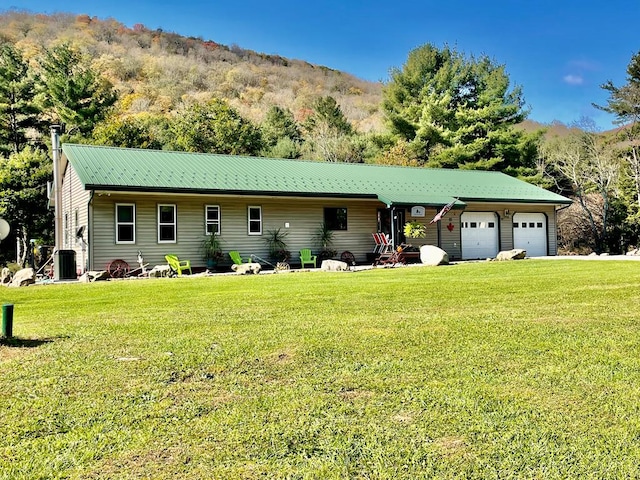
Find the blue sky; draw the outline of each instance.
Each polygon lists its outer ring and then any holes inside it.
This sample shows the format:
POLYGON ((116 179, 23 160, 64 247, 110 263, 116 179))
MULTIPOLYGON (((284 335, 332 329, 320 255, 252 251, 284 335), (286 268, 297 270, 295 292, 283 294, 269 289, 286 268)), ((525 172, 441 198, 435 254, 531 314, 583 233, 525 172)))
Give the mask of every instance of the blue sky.
POLYGON ((602 130, 612 128, 611 117, 593 108, 591 103, 606 104, 607 94, 599 86, 609 79, 619 86, 625 82, 627 66, 633 54, 640 51, 640 40, 635 25, 640 17, 640 1, 636 0, 472 0, 408 1, 368 0, 340 1, 248 0, 241 2, 210 0, 112 0, 108 1, 66 0, 31 1, 5 0, 0 8, 15 8, 47 13, 63 12, 84 13, 102 18, 112 17, 128 26, 141 22, 150 29, 157 28, 271 54, 276 54, 346 71, 367 80, 386 81, 390 68, 403 66, 410 50, 426 43, 442 46, 446 43, 467 54, 488 55, 497 63, 504 64, 512 82, 522 87, 527 104, 531 111, 529 118, 546 123, 556 120, 569 123, 588 115, 602 130))

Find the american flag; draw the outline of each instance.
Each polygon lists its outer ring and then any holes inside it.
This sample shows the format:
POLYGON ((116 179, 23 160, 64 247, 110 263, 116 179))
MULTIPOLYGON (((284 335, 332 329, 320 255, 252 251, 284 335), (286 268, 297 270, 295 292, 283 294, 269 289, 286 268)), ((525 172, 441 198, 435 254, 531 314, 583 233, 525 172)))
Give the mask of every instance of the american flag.
POLYGON ((454 197, 454 200, 448 204, 443 207, 430 222, 429 224, 432 224, 436 222, 441 220, 444 215, 452 208, 458 199, 454 197))

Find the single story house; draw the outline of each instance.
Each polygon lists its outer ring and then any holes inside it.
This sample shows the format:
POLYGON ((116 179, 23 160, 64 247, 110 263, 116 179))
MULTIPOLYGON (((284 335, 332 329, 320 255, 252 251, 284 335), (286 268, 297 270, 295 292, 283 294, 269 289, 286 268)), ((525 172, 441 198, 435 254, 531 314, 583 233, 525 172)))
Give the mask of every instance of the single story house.
POLYGON ((433 244, 447 251, 451 259, 481 259, 494 256, 501 250, 524 247, 530 256, 556 255, 557 249, 556 211, 572 202, 564 197, 498 172, 417 168, 361 164, 333 163, 211 154, 145 150, 71 144, 63 144, 58 159, 60 211, 57 217, 58 250, 75 250, 78 269, 101 270, 114 259, 121 259, 136 267, 139 250, 150 265, 165 263, 164 254, 175 254, 197 266, 205 266, 200 244, 209 234, 219 234, 225 253, 236 249, 244 257, 254 254, 267 259, 268 248, 264 240, 267 231, 279 228, 288 233, 286 240, 294 264, 301 248, 321 249, 313 240, 323 221, 333 230, 333 250, 351 252, 360 263, 369 260, 375 244, 371 233, 385 231, 396 245, 405 240, 403 231, 406 221, 417 221, 427 225, 426 239, 409 239, 412 245, 433 244), (430 220, 446 205, 455 200, 454 206, 439 222, 429 225, 430 220))

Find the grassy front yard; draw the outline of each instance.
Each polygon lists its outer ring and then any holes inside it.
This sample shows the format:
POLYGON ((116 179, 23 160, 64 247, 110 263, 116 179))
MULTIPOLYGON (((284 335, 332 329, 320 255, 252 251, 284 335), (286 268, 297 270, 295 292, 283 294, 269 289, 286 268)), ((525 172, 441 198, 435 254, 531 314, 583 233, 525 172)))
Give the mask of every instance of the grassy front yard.
POLYGON ((636 478, 640 476, 640 264, 633 262, 524 261, 507 263, 472 263, 439 268, 417 267, 334 274, 320 272, 244 277, 227 276, 45 286, 2 290, 2 302, 15 303, 14 330, 18 346, 0 345, 0 479, 72 478, 109 479, 364 478, 368 479, 423 478, 636 478))

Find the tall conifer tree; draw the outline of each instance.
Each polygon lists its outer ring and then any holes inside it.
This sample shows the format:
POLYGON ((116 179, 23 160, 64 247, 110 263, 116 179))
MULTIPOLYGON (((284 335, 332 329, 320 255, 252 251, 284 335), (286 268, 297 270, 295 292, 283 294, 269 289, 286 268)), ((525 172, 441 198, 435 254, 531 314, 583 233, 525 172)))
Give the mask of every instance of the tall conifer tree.
POLYGON ((514 173, 524 167, 532 167, 535 159, 525 133, 512 128, 526 117, 521 89, 517 87, 509 90, 509 79, 503 65, 497 65, 487 57, 467 57, 446 45, 443 49, 427 44, 412 51, 402 69, 391 70, 391 78, 384 88, 383 108, 391 131, 400 140, 409 142, 412 156, 426 166, 510 171, 514 173))
POLYGON ((21 53, 11 44, 0 45, 0 150, 5 156, 21 151, 29 142, 29 132, 37 131, 41 127, 40 116, 40 111, 35 102, 35 81, 29 70, 27 63, 23 59, 21 53))
POLYGON ((41 61, 42 73, 42 93, 43 105, 54 121, 66 124, 68 134, 79 134, 83 136, 90 134, 96 124, 106 116, 109 108, 115 103, 117 97, 110 83, 95 72, 79 53, 66 44, 48 49, 41 61))

